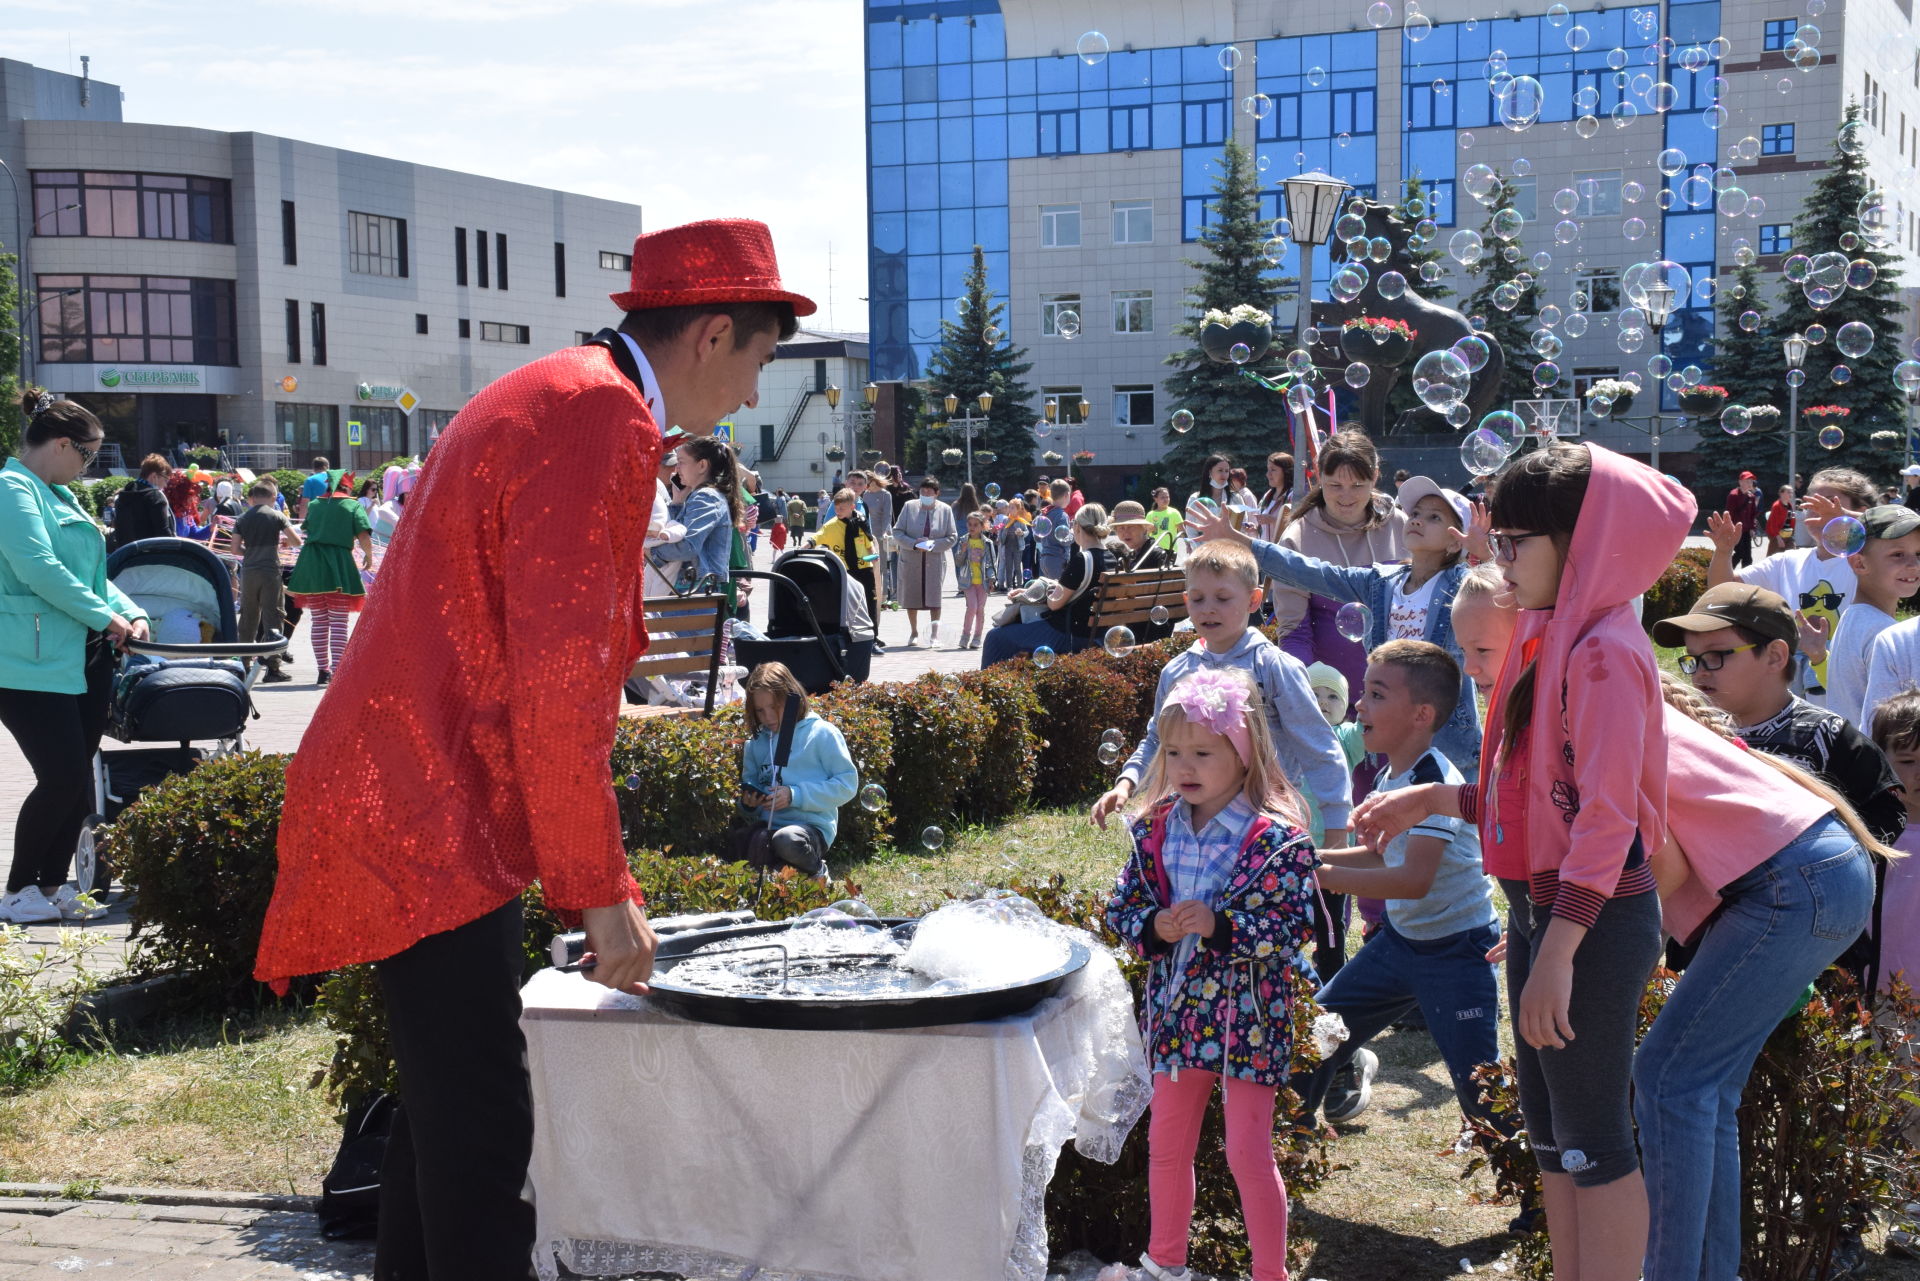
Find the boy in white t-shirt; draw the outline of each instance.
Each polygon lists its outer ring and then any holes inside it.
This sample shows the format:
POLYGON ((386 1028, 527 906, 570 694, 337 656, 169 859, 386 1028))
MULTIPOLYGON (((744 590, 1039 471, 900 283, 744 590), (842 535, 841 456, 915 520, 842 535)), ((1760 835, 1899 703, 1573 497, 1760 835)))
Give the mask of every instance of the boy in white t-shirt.
POLYGON ((1878 637, 1894 625, 1897 605, 1920 589, 1920 513, 1897 504, 1872 507, 1861 519, 1866 538, 1860 550, 1847 556, 1857 578, 1856 597, 1843 613, 1828 653, 1827 672, 1828 708, 1864 730, 1871 722, 1872 704, 1867 702, 1869 654, 1878 637))
POLYGON ((1813 546, 1776 554, 1735 572, 1731 555, 1739 537, 1739 527, 1725 511, 1710 515, 1707 530, 1715 546, 1707 577, 1709 587, 1735 580, 1776 592, 1796 610, 1801 626, 1799 652, 1806 662, 1794 681, 1794 692, 1819 705, 1826 705, 1827 651, 1842 612, 1856 593, 1856 577, 1843 548, 1836 549, 1822 543, 1827 524, 1844 516, 1858 518, 1879 502, 1873 482, 1853 469, 1831 468, 1815 473, 1800 507, 1799 524, 1813 535, 1813 546))

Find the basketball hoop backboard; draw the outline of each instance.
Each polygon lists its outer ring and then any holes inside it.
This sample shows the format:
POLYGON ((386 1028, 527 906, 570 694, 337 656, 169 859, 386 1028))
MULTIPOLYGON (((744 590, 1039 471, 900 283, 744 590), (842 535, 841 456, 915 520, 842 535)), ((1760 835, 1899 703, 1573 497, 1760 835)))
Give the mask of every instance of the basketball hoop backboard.
POLYGON ((1581 434, 1581 404, 1577 399, 1567 398, 1517 400, 1513 402, 1513 412, 1521 418, 1523 426, 1520 436, 1535 439, 1571 438, 1581 434))

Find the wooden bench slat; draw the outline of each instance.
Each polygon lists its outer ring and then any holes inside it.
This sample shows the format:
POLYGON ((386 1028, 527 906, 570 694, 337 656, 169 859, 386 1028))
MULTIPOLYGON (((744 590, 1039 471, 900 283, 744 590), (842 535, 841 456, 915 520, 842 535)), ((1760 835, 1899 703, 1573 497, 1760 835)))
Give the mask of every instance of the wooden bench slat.
POLYGON ((630 674, 643 676, 688 675, 708 672, 712 666, 710 653, 695 656, 654 659, 646 656, 636 662, 630 670, 630 674))
POLYGON ((712 652, 715 646, 711 632, 683 636, 650 634, 648 651, 643 659, 672 654, 703 654, 712 652))
POLYGON ((712 633, 718 630, 719 615, 713 613, 699 616, 646 616, 645 623, 649 633, 681 634, 712 633))
POLYGON ((1128 626, 1157 621, 1173 622, 1185 617, 1184 613, 1175 615, 1170 608, 1164 620, 1154 620, 1152 607, 1109 611, 1096 620, 1098 624, 1107 627, 1122 625, 1128 626))
POLYGON ((621 716, 630 719, 647 719, 659 717, 696 716, 703 714, 703 708, 640 704, 625 704, 621 710, 621 716))

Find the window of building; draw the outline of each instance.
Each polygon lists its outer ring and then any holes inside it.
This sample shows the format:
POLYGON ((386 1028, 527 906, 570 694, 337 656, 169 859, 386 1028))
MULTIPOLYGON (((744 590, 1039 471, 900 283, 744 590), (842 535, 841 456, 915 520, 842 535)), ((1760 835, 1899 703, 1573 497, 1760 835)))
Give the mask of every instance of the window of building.
POLYGON ((1041 206, 1040 213, 1041 247, 1079 247, 1081 243, 1081 216, 1080 205, 1041 206))
POLYGON ((1764 26, 1763 49, 1769 51, 1783 50, 1792 39, 1799 24, 1798 18, 1783 18, 1766 21, 1764 26))
POLYGON ((530 331, 528 326, 495 322, 481 322, 480 331, 480 341, 520 344, 530 344, 530 331))
POLYGON ((631 270, 631 255, 609 251, 599 251, 599 265, 603 269, 627 272, 631 270))
POLYGON ((1182 146, 1223 146, 1227 133, 1227 105, 1224 99, 1183 103, 1183 115, 1182 146))
POLYGON ((759 443, 758 458, 764 460, 772 460, 777 449, 776 425, 769 423, 759 425, 759 443))
POLYGON ((298 300, 286 299, 285 304, 286 357, 287 363, 296 364, 301 363, 302 356, 300 320, 300 306, 298 300))
POLYGON ((1759 230, 1759 253, 1768 255, 1792 253, 1794 246, 1791 224, 1763 224, 1759 230))
POLYGON ((1116 386, 1113 390, 1113 421, 1116 426, 1129 427, 1142 427, 1151 426, 1155 424, 1154 387, 1150 385, 1116 386))
POLYGON ((1581 200, 1576 213, 1583 217, 1620 215, 1621 210, 1621 173, 1617 170, 1577 172, 1573 173, 1573 188, 1581 200))
POLYGON ((405 438, 405 419, 398 407, 361 404, 350 410, 353 418, 361 423, 361 445, 353 447, 363 460, 384 459, 407 453, 405 438))
POLYGON ((408 277, 407 252, 407 223, 402 219, 349 210, 349 269, 350 273, 389 277, 408 277))
POLYGON ((508 289, 508 249, 507 238, 504 233, 495 233, 496 271, 495 287, 503 291, 508 289))
POLYGON ((417 440, 423 447, 432 445, 455 418, 457 411, 443 410, 417 409, 413 415, 412 424, 415 431, 419 433, 417 440))
POLYGON ((1151 290, 1126 290, 1113 292, 1113 332, 1118 333, 1151 333, 1153 329, 1153 295, 1151 290))
POLYGON ((192 278, 91 275, 42 275, 36 277, 41 362, 237 364, 234 281, 192 278))
POLYGON ((475 266, 478 288, 488 288, 490 283, 489 272, 488 236, 484 230, 475 229, 475 266))
POLYGON ((1075 294, 1042 295, 1041 320, 1042 336, 1059 337, 1059 320, 1062 314, 1070 313, 1077 322, 1080 315, 1081 295, 1075 294))
POLYGON ((1147 105, 1127 105, 1113 108, 1110 113, 1110 127, 1109 150, 1121 152, 1151 149, 1151 107, 1147 105))
POLYGON ((310 329, 313 364, 323 366, 328 363, 327 346, 326 311, 325 303, 313 302, 310 309, 310 329))
POLYGON ((1766 124, 1762 129, 1761 146, 1762 155, 1771 155, 1792 154, 1795 150, 1795 127, 1793 123, 1766 124))
POLYGON ((283 251, 283 264, 291 266, 297 265, 297 230, 295 201, 283 200, 281 204, 283 251))
POLYGON ((566 276, 565 245, 561 242, 554 242, 554 265, 555 297, 566 297, 566 276))
POLYGON ((1535 221, 1538 216, 1537 189, 1537 178, 1529 176, 1521 178, 1508 178, 1513 188, 1513 198, 1510 206, 1519 212, 1527 222, 1535 221))
POLYGON ((1575 398, 1584 401, 1587 393, 1595 383, 1604 380, 1619 380, 1621 372, 1618 368, 1577 367, 1573 370, 1572 381, 1572 393, 1575 398))
POLYGON ((429 318, 428 314, 422 313, 415 314, 415 332, 419 335, 425 335, 429 333, 429 318))
POLYGON ((1575 292, 1585 295, 1587 301, 1586 310, 1595 314, 1611 312, 1618 308, 1620 301, 1620 277, 1618 272, 1610 267, 1600 267, 1585 270, 1576 275, 1574 281, 1575 292))
POLYGON ((1070 387, 1043 387, 1043 405, 1054 409, 1049 421, 1059 424, 1074 425, 1083 421, 1079 411, 1079 403, 1083 397, 1083 387, 1074 386, 1070 387))
POLYGON ((456 284, 463 287, 469 285, 469 273, 467 255, 467 230, 462 227, 455 227, 454 233, 456 284))
POLYGON ((1332 129, 1336 136, 1343 133, 1351 135, 1369 135, 1376 132, 1376 91, 1372 89, 1335 90, 1331 95, 1332 129))
POLYGON ((1078 137, 1079 113, 1074 111, 1048 111, 1036 113, 1037 131, 1037 154, 1044 155, 1077 154, 1080 149, 1078 137))
POLYGON ((1147 244, 1153 241, 1153 206, 1151 201, 1136 201, 1114 202, 1112 209, 1113 227, 1112 238, 1114 244, 1147 244))
POLYGON ((35 235, 154 239, 232 244, 230 181, 218 178, 124 172, 74 171, 35 171, 31 176, 35 235))
POLYGON ((471 321, 467 318, 459 318, 457 321, 457 336, 462 339, 471 339, 471 321))
POLYGON ((342 457, 337 445, 338 431, 338 407, 330 404, 309 404, 276 402, 274 406, 276 433, 279 440, 290 448, 295 457, 303 459, 319 454, 334 458, 342 457))

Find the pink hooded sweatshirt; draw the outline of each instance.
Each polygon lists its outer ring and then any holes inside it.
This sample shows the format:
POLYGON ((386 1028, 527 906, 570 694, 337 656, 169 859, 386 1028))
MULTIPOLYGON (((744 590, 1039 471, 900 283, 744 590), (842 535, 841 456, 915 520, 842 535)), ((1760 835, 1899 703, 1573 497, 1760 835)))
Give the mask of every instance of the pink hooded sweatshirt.
MULTIPOLYGON (((1689 492, 1645 466, 1598 446, 1588 445, 1593 464, 1589 483, 1565 560, 1553 609, 1522 610, 1486 721, 1497 737, 1507 697, 1530 658, 1536 666, 1534 705, 1524 761, 1505 762, 1504 769, 1523 769, 1527 796, 1527 860, 1531 897, 1560 915, 1590 928, 1620 884, 1636 835, 1642 843, 1641 870, 1652 885, 1645 857, 1666 842, 1667 748, 1658 667, 1631 602, 1655 583, 1680 548, 1697 511, 1689 492)), ((1482 752, 1481 793, 1491 797, 1503 748, 1482 752)))

